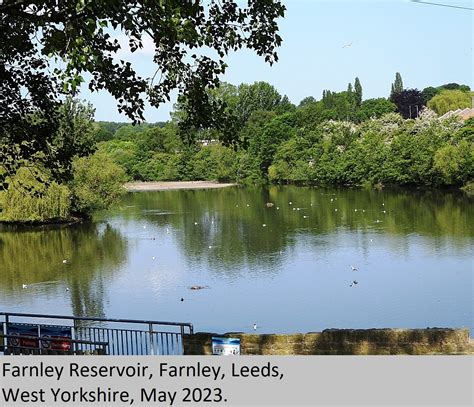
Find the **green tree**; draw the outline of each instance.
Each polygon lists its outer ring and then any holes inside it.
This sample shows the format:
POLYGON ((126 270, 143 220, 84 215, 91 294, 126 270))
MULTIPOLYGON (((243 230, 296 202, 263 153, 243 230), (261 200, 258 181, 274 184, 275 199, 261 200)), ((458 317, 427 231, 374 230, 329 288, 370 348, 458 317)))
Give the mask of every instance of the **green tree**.
POLYGON ((254 134, 249 144, 249 152, 257 158, 263 173, 267 173, 268 168, 272 162, 274 154, 279 144, 288 139, 293 135, 295 131, 292 127, 285 123, 285 118, 281 116, 278 116, 267 123, 254 134))
POLYGON ((256 82, 250 85, 246 84, 241 84, 238 88, 237 116, 240 123, 245 123, 249 119, 253 112, 260 110, 273 111, 279 106, 282 101, 282 97, 278 91, 273 86, 266 82, 260 81, 261 82, 256 82))
POLYGON ((106 209, 118 201, 118 199, 126 192, 122 185, 125 181, 125 173, 123 169, 113 162, 111 158, 102 153, 96 153, 88 157, 77 158, 73 162, 74 177, 71 183, 71 188, 74 199, 74 209, 82 213, 90 213, 95 210, 106 209))
POLYGON ((458 145, 446 145, 437 150, 434 157, 434 168, 440 172, 442 178, 443 184, 450 185, 458 185, 463 183, 472 179, 474 175, 474 144, 470 143, 466 140, 462 140, 458 145))
MULTIPOLYGON (((19 168, 27 162, 49 170, 51 179, 60 183, 70 180, 72 176, 71 162, 74 156, 86 156, 93 151, 95 142, 94 138, 95 128, 93 121, 94 110, 91 104, 67 97, 62 104, 57 104, 50 118, 44 118, 39 114, 31 114, 28 120, 35 122, 40 122, 54 118, 55 128, 43 135, 37 126, 29 130, 34 133, 25 133, 19 138, 9 136, 18 134, 14 132, 10 134, 11 129, 7 124, 5 128, 0 128, 0 188, 8 188, 7 179, 11 179, 19 168)), ((21 118, 18 118, 18 124, 21 128, 21 118)))
POLYGON ((392 95, 396 93, 400 93, 404 90, 402 78, 400 73, 398 71, 395 76, 395 80, 391 87, 391 91, 390 98, 392 98, 392 95))
POLYGON ((438 94, 440 91, 439 89, 431 86, 423 89, 422 93, 424 104, 427 105, 428 101, 438 94))
POLYGON ((385 114, 394 112, 398 109, 396 105, 390 101, 384 98, 378 98, 374 99, 368 99, 363 101, 357 114, 357 119, 361 122, 371 118, 379 118, 385 114))
POLYGON ((463 109, 471 106, 471 96, 467 93, 460 90, 443 90, 429 101, 427 106, 434 111, 440 115, 456 109, 463 109))
POLYGON ((3 192, 2 203, 2 212, 0 212, 0 221, 7 222, 41 222, 60 221, 69 219, 71 207, 70 191, 66 186, 60 185, 52 180, 48 171, 33 165, 25 167, 21 167, 12 178, 7 190, 3 192))
POLYGON ((361 106, 362 100, 363 95, 362 88, 360 81, 358 77, 356 77, 355 80, 354 88, 355 94, 356 106, 359 107, 361 106))
POLYGON ((43 141, 54 135, 58 127, 57 108, 64 93, 75 94, 84 81, 84 73, 91 76, 88 86, 91 91, 106 90, 117 100, 119 110, 135 122, 143 119, 145 98, 154 108, 169 100, 171 92, 175 90, 190 101, 189 120, 183 124, 192 126, 199 123, 203 113, 213 108, 205 96, 207 88, 217 86, 227 66, 224 60, 227 55, 243 48, 253 50, 271 65, 278 60, 276 50, 282 40, 278 33, 278 19, 284 16, 285 8, 278 0, 250 0, 244 8, 236 2, 211 0, 207 6, 201 1, 99 1, 67 0, 57 2, 4 0, 1 5, 0 33, 2 37, 0 97, 0 145, 20 144, 26 140, 35 140, 28 149, 23 145, 21 153, 24 158, 28 158, 38 151, 46 151, 43 141), (128 48, 133 53, 143 47, 143 41, 150 38, 156 48, 152 59, 156 64, 156 72, 151 79, 141 77, 125 57, 116 58, 121 49, 128 48), (119 44, 118 35, 127 37, 127 45, 119 44))
POLYGON ((306 97, 301 100, 298 106, 298 108, 301 108, 311 103, 315 103, 316 101, 316 99, 314 97, 310 96, 308 97, 306 97))

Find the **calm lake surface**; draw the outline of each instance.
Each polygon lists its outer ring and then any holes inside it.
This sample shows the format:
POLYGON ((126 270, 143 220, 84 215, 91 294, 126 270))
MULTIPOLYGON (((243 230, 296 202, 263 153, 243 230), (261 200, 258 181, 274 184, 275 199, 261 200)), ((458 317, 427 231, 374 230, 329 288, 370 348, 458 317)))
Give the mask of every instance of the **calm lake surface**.
POLYGON ((252 324, 257 323, 259 332, 305 332, 333 328, 405 327, 469 327, 473 334, 473 242, 474 230, 472 198, 458 192, 341 189, 331 190, 287 186, 258 189, 230 188, 217 190, 144 192, 127 194, 119 208, 96 215, 94 221, 71 226, 39 228, 0 229, 0 310, 9 311, 193 322, 196 331, 253 331, 252 324), (192 285, 209 286, 201 290, 189 290, 192 285), (350 286, 354 279, 359 284, 350 286))

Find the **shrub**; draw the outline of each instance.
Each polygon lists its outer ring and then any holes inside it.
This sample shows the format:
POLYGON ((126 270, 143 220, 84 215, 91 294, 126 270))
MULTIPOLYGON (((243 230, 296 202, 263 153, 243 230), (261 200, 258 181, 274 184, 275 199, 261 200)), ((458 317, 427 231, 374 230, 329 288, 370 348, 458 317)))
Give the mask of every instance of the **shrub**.
POLYGON ((73 180, 71 184, 74 202, 74 209, 82 213, 89 213, 95 210, 106 209, 115 203, 125 192, 123 185, 126 179, 125 173, 123 169, 113 161, 110 157, 103 153, 96 153, 88 157, 76 158, 73 162, 73 180))

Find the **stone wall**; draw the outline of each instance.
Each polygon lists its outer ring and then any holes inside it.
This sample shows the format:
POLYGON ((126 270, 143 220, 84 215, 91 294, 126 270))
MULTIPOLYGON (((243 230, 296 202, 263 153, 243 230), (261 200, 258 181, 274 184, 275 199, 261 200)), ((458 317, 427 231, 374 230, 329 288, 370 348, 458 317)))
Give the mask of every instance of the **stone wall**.
POLYGON ((461 354, 470 353, 470 346, 469 329, 428 328, 424 329, 330 329, 317 333, 295 334, 254 334, 232 333, 221 334, 209 333, 199 333, 184 336, 184 354, 189 355, 212 355, 212 343, 211 338, 215 336, 241 338, 241 354, 246 355, 379 355, 414 354, 461 354))

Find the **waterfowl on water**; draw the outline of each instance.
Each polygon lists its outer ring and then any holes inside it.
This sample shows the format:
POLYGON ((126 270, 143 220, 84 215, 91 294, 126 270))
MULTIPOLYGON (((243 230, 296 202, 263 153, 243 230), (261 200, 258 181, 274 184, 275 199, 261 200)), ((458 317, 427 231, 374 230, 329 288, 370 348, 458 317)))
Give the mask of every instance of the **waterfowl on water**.
POLYGON ((352 265, 350 265, 352 271, 358 271, 358 269, 352 265))
POLYGON ((28 285, 24 284, 22 284, 22 288, 24 289, 28 288, 28 285))
POLYGON ((358 284, 358 281, 354 280, 350 285, 350 287, 352 287, 358 284))

